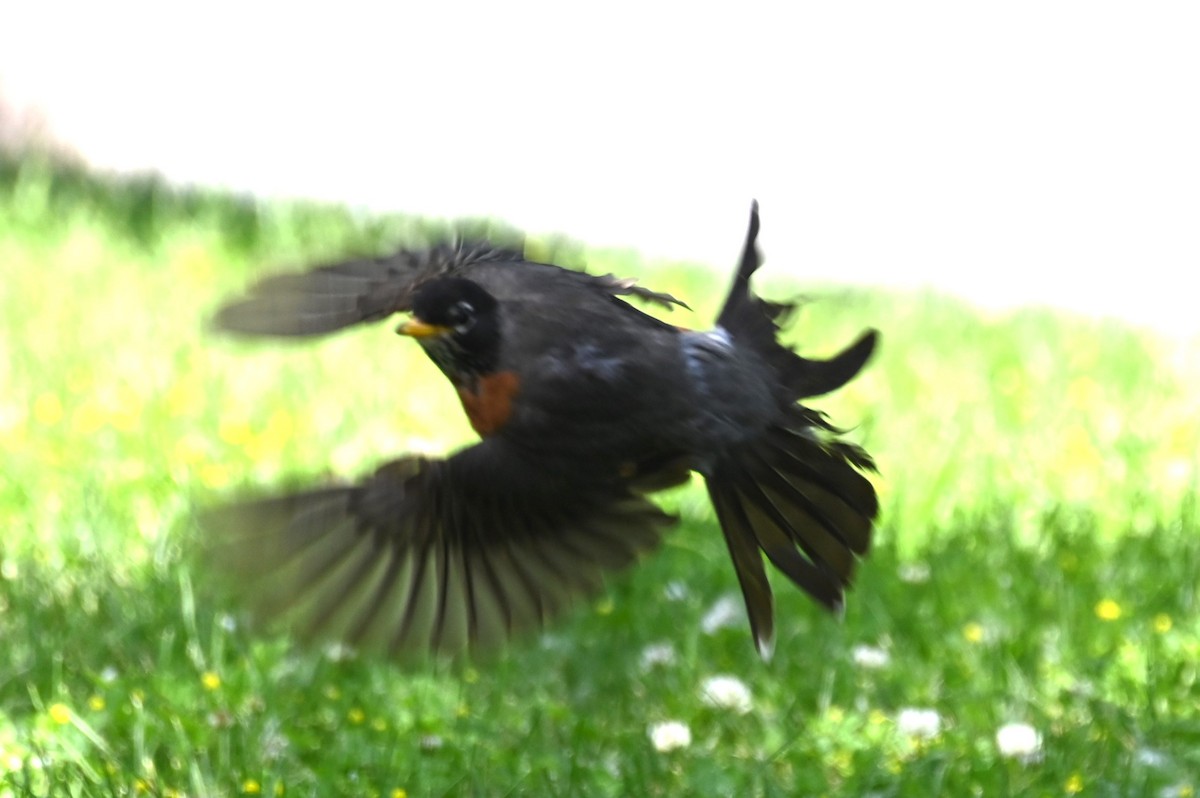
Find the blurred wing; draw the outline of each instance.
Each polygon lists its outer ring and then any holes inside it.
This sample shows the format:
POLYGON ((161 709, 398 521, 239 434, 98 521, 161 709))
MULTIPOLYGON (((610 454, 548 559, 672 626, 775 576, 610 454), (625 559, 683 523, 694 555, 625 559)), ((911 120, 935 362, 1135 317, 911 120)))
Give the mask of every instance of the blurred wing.
POLYGON ((483 245, 448 244, 425 250, 402 250, 386 258, 352 260, 320 266, 307 271, 268 276, 252 286, 245 297, 222 307, 214 316, 213 325, 219 330, 245 336, 288 337, 309 337, 333 332, 356 324, 381 320, 394 313, 409 309, 413 291, 424 281, 478 263, 522 260, 521 253, 483 245))
POLYGON ((385 465, 362 485, 320 489, 234 505, 211 511, 202 518, 220 568, 237 584, 261 618, 279 620, 303 637, 336 640, 402 657, 454 653, 496 645, 561 613, 574 598, 599 590, 604 573, 622 568, 656 546, 674 519, 624 486, 599 487, 536 467, 492 438, 442 461, 408 457, 385 465))

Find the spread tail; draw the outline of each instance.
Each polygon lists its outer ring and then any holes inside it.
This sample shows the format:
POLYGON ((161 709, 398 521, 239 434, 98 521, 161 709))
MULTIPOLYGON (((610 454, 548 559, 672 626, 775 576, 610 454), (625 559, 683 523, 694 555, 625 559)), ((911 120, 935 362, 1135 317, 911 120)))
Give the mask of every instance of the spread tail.
POLYGON ((740 345, 757 353, 773 373, 780 404, 779 416, 759 437, 726 451, 706 476, 707 487, 737 571, 756 645, 765 658, 771 654, 774 633, 773 600, 763 563, 762 555, 806 593, 831 610, 841 609, 844 591, 851 581, 857 557, 867 553, 878 505, 875 489, 861 471, 875 471, 873 460, 860 448, 837 438, 839 431, 820 413, 795 403, 800 399, 827 393, 847 383, 862 369, 877 343, 876 331, 867 331, 855 343, 831 359, 820 361, 801 357, 777 340, 781 322, 794 310, 794 304, 772 302, 753 295, 749 280, 762 262, 756 244, 759 227, 758 210, 755 203, 739 268, 717 323, 740 345))

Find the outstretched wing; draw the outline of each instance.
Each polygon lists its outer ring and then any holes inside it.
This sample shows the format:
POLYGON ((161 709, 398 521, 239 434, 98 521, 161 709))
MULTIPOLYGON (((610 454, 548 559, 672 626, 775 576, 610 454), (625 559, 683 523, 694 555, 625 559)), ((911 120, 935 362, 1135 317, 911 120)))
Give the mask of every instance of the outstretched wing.
POLYGON ((449 654, 497 645, 523 630, 535 629, 567 607, 572 599, 599 590, 603 574, 624 567, 657 545, 674 519, 622 484, 599 485, 534 463, 500 439, 488 439, 443 461, 410 456, 387 464, 358 486, 324 488, 227 506, 207 513, 201 519, 218 564, 263 620, 279 620, 302 637, 339 641, 409 659, 431 653, 449 654))
MULTIPOLYGON (((410 310, 413 293, 421 284, 437 277, 456 274, 487 264, 528 264, 521 253, 483 243, 473 244, 453 243, 422 250, 403 250, 384 258, 350 260, 318 266, 310 270, 269 276, 252 285, 246 297, 223 306, 214 317, 213 324, 219 330, 243 336, 278 337, 310 337, 331 333, 356 324, 379 321, 395 313, 410 310)), ((651 291, 614 275, 594 276, 546 264, 535 264, 615 296, 630 296, 667 307, 685 304, 668 294, 651 291)))
POLYGON ((489 262, 520 262, 524 258, 519 252, 493 247, 485 243, 469 245, 459 243, 443 245, 424 250, 402 250, 388 257, 351 260, 319 266, 306 271, 268 276, 251 286, 246 297, 221 307, 212 322, 217 329, 240 335, 276 337, 309 337, 333 332, 356 324, 381 320, 394 313, 409 310, 413 291, 425 281, 480 263, 489 262))

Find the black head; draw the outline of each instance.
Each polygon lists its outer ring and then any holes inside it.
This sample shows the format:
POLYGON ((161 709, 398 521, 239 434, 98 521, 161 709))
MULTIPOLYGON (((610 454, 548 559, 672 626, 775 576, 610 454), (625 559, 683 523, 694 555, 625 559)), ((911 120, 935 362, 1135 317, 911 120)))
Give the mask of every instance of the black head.
POLYGON ((416 338, 436 364, 453 380, 489 373, 497 369, 500 343, 499 306, 497 300, 477 283, 462 278, 448 277, 427 282, 414 293, 412 304, 412 319, 398 327, 398 332, 416 338))

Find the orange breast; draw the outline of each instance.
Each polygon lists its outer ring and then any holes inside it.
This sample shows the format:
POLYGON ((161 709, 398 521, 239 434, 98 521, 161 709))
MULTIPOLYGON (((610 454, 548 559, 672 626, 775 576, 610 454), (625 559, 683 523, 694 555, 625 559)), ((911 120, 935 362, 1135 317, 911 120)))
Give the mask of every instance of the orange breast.
POLYGON ((482 437, 490 436, 503 427, 512 415, 512 401, 519 391, 519 378, 515 373, 502 371, 479 378, 473 387, 459 386, 457 391, 464 410, 473 429, 482 437))

